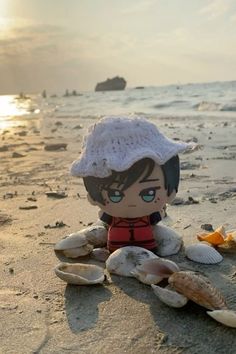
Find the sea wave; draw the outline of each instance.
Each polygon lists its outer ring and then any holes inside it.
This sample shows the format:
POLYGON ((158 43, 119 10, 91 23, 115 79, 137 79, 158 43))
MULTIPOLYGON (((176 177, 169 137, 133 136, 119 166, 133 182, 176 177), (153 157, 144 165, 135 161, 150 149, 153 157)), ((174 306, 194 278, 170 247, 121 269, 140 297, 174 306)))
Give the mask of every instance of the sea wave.
POLYGON ((236 103, 231 103, 233 104, 227 104, 223 105, 223 108, 222 106, 221 111, 225 111, 236 112, 236 103))
POLYGON ((201 102, 194 105, 193 108, 199 111, 218 111, 220 110, 222 105, 220 103, 214 102, 205 101, 201 101, 201 102))
POLYGON ((199 111, 217 111, 232 112, 236 112, 236 103, 230 103, 224 104, 216 102, 205 101, 201 101, 201 102, 193 106, 193 108, 199 111))

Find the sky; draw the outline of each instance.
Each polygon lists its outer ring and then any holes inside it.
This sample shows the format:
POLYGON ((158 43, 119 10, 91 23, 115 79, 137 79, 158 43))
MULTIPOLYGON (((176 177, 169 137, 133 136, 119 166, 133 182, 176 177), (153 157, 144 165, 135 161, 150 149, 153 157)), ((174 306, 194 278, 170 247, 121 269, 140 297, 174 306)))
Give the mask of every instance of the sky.
POLYGON ((44 89, 51 93, 75 89, 79 91, 94 90, 96 83, 117 75, 126 78, 127 87, 174 84, 182 84, 192 82, 225 81, 236 80, 236 0, 230 0, 37 0, 0 0, 0 94, 6 94, 24 92, 40 92, 44 89))

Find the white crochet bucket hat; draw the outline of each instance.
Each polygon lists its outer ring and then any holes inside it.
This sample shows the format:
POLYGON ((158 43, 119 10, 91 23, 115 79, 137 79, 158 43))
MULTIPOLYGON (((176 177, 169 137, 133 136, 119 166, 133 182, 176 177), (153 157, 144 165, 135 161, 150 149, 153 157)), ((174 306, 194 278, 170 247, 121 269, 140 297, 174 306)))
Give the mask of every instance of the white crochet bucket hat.
POLYGON ((119 171, 124 171, 131 167, 134 163, 143 158, 150 158, 160 165, 162 165, 172 157, 179 153, 193 148, 193 144, 182 142, 177 142, 167 138, 162 134, 154 124, 142 117, 125 117, 110 116, 102 119, 88 129, 88 134, 84 138, 81 156, 78 160, 74 161, 71 167, 71 175, 82 177, 91 176, 103 178, 111 175, 112 170, 119 171))

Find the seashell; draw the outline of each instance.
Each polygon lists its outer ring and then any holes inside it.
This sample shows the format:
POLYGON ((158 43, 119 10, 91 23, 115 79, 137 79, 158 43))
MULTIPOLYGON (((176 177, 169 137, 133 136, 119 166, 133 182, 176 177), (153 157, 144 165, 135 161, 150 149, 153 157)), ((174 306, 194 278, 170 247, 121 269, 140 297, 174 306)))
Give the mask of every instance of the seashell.
POLYGON ((207 311, 207 314, 217 321, 229 327, 231 327, 236 328, 236 311, 230 310, 215 310, 213 311, 207 311))
POLYGON ((218 245, 218 250, 223 252, 232 253, 236 253, 236 232, 235 230, 231 230, 227 232, 227 236, 224 243, 220 245, 218 245))
POLYGON ((76 263, 73 264, 69 263, 60 263, 60 264, 56 266, 55 271, 56 275, 61 279, 69 284, 84 285, 96 284, 101 283, 103 282, 105 278, 104 269, 98 266, 90 264, 76 263))
POLYGON ((85 256, 91 253, 93 249, 93 246, 89 244, 87 244, 87 245, 79 247, 72 249, 64 250, 62 251, 65 256, 69 258, 75 258, 85 256))
POLYGON ((207 278, 197 273, 189 271, 181 271, 173 274, 169 277, 168 281, 171 286, 177 291, 196 303, 208 309, 212 310, 223 309, 227 309, 227 304, 226 306, 225 300, 221 293, 213 286, 207 278))
POLYGON ((104 248, 97 248, 93 249, 93 250, 91 254, 91 258, 92 258, 98 261, 105 262, 108 258, 110 255, 110 253, 108 249, 104 248))
POLYGON ((81 231, 85 236, 88 242, 89 243, 96 247, 102 247, 106 246, 107 242, 107 235, 108 233, 106 228, 102 225, 98 225, 94 224, 92 226, 82 230, 81 231))
POLYGON ((197 236, 198 240, 201 241, 206 241, 211 244, 215 246, 224 243, 226 236, 226 234, 224 226, 219 226, 214 232, 206 234, 205 233, 197 236))
POLYGON ((223 244, 218 246, 218 250, 223 252, 232 253, 236 253, 236 241, 232 240, 229 240, 227 241, 223 244))
POLYGON ((199 244, 194 244, 186 247, 185 250, 186 257, 193 261, 200 263, 207 264, 216 264, 222 261, 224 259, 223 258, 219 252, 212 247, 205 244, 197 243, 199 244))
POLYGON ((75 233, 71 234, 67 237, 58 242, 55 246, 55 251, 60 251, 66 256, 72 258, 76 258, 78 257, 87 255, 92 252, 93 248, 93 246, 89 244, 85 236, 82 231, 75 233))
POLYGON ((157 255, 160 256, 167 256, 172 255, 178 253, 183 243, 182 237, 180 235, 170 228, 164 225, 158 225, 160 224, 153 226, 153 231, 154 237, 157 243, 157 255))
POLYGON ((141 282, 145 284, 151 285, 152 284, 156 284, 163 280, 163 277, 153 274, 149 274, 144 271, 143 271, 137 267, 132 271, 131 270, 131 275, 132 275, 141 282))
POLYGON ((162 302, 171 307, 178 308, 182 307, 186 305, 188 301, 188 298, 181 294, 175 291, 171 290, 167 288, 163 288, 152 284, 151 286, 153 289, 155 294, 162 302))
POLYGON ((169 276, 175 272, 181 271, 180 270, 177 264, 172 261, 166 259, 162 259, 158 257, 152 259, 146 260, 141 265, 136 268, 137 269, 141 272, 158 276, 162 279, 164 278, 168 278, 169 276))
POLYGON ((115 274, 128 277, 132 277, 133 276, 131 272, 138 266, 142 264, 145 261, 149 259, 158 258, 154 253, 146 249, 140 247, 134 246, 126 246, 121 248, 120 248, 113 252, 108 258, 106 262, 106 267, 109 272, 115 274))

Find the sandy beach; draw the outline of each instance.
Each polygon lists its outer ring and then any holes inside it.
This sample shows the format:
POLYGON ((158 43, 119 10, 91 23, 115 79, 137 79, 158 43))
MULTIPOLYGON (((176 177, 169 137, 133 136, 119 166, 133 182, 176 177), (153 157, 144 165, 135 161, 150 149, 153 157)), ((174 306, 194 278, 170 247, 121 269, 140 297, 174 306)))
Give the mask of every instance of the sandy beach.
MULTIPOLYGON (((80 354, 130 354, 159 353, 178 354, 183 353, 234 354, 236 346, 236 330, 217 323, 207 315, 205 309, 191 302, 181 309, 169 308, 158 300, 150 286, 139 283, 137 279, 112 276, 112 283, 93 286, 76 286, 68 285, 55 276, 54 267, 61 261, 54 252, 54 244, 67 235, 96 222, 98 209, 88 203, 82 180, 69 176, 69 166, 79 155, 83 135, 91 120, 66 122, 56 119, 46 120, 39 118, 28 123, 22 120, 19 126, 2 129, 0 139, 0 259, 1 266, 0 299, 0 354, 52 353, 57 354, 69 353, 80 354), (64 199, 52 198, 44 193, 56 190, 65 192, 64 199), (66 149, 51 151, 50 145, 67 144, 66 149)), ((211 224, 215 228, 223 224, 227 230, 236 229, 236 142, 236 121, 232 118, 182 118, 165 118, 153 120, 169 138, 198 142, 203 148, 191 154, 181 154, 181 181, 176 200, 167 210, 168 215, 162 222, 174 229, 183 237, 184 246, 197 242, 196 234, 203 231, 200 225, 211 224)), ((205 274, 224 295, 230 308, 236 310, 236 254, 224 254, 222 263, 214 265, 202 265, 186 259, 183 248, 180 253, 169 258, 177 263, 181 269, 199 271, 205 274)))

